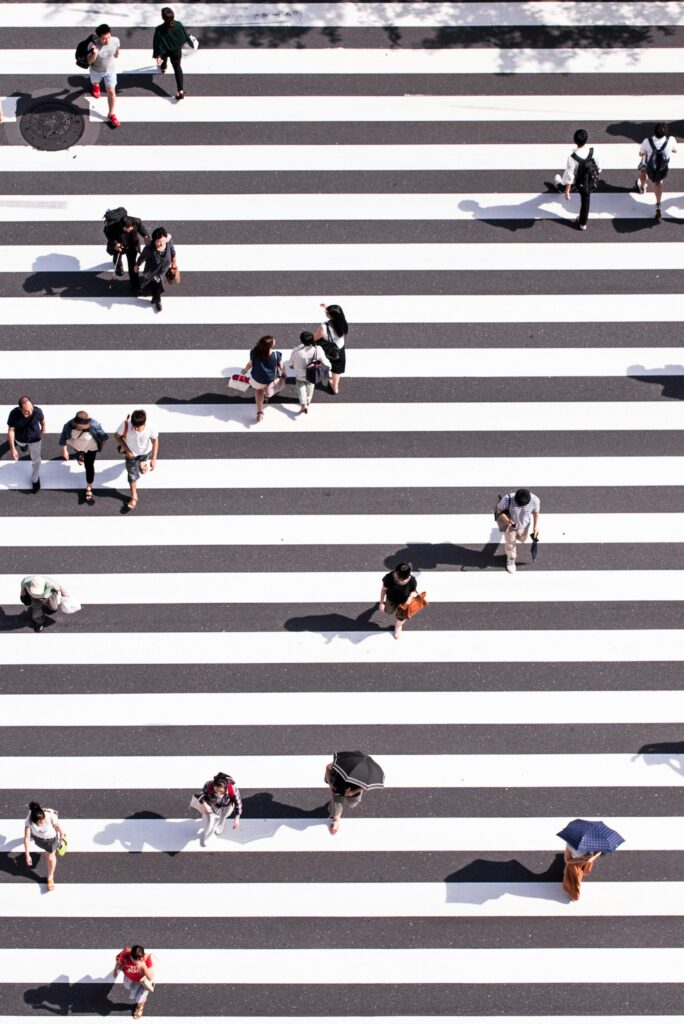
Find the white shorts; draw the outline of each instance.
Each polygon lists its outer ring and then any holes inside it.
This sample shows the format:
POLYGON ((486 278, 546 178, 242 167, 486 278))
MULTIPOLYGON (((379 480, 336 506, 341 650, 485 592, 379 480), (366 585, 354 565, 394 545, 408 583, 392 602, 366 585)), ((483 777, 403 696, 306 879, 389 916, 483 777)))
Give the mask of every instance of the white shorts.
POLYGON ((104 81, 105 87, 108 88, 116 88, 117 82, 117 75, 115 71, 111 71, 101 72, 96 70, 91 67, 89 70, 90 78, 92 84, 99 84, 104 81))

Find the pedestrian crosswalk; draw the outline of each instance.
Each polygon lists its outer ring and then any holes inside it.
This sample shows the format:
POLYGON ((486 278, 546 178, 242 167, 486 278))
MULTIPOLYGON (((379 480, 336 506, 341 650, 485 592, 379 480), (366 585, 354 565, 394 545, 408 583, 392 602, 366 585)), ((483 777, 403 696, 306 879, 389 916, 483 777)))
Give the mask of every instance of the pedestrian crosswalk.
POLYGON ((684 174, 674 154, 658 225, 652 195, 634 191, 639 143, 663 117, 680 134, 684 2, 345 2, 188 3, 174 9, 201 46, 184 57, 187 98, 180 104, 150 57, 157 4, 0 3, 0 352, 4 409, 27 393, 46 415, 40 494, 31 494, 29 462, 0 459, 0 923, 0 1024, 57 1014, 92 1021, 131 1012, 110 972, 117 950, 139 941, 155 956, 157 987, 144 1012, 161 1023, 470 1024, 682 1022, 684 796, 682 571, 684 350, 680 335, 684 174), (254 402, 227 387, 259 335, 273 332, 285 357, 330 301, 340 303, 351 325, 339 396, 317 390, 309 416, 301 416, 292 381, 257 423, 254 402), (157 314, 114 276, 101 228, 104 210, 118 206, 173 233, 183 279, 157 314), (17 120, 28 95, 80 98, 95 143, 42 152, 19 143, 17 120), (627 840, 615 856, 601 858, 574 904, 561 887, 563 843, 555 833, 574 817, 603 818, 627 840), (106 126, 106 101, 90 98, 73 57, 75 44, 104 18, 121 39, 117 131, 106 126), (329 833, 325 765, 339 749, 365 749, 382 765, 387 779, 329 833), (522 485, 541 496, 539 558, 522 546, 515 575, 508 574, 492 511, 498 495, 522 485), (551 186, 582 123, 598 149, 604 182, 592 202, 588 235, 572 231, 579 204, 551 186), (112 433, 139 406, 160 428, 159 464, 142 479, 137 510, 122 516, 129 492, 112 433), (111 436, 96 461, 95 505, 80 504, 85 470, 60 458, 58 434, 77 409, 87 409, 111 436), (23 824, 29 799, 58 810, 70 844, 46 893, 44 855, 24 867, 23 824), (232 774, 243 795, 243 818, 203 844, 190 797, 220 769, 232 774), (430 603, 396 641, 377 605, 383 574, 407 559, 430 603), (35 634, 18 583, 34 571, 55 577, 84 607, 35 634))

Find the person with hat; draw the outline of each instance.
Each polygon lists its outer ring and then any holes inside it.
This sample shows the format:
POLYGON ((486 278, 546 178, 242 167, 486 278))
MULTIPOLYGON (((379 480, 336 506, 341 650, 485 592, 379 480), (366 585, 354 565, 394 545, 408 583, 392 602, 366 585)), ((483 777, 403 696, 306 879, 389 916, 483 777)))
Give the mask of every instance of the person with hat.
POLYGON ((44 629, 46 612, 55 613, 58 609, 62 598, 68 596, 68 592, 51 578, 46 576, 30 575, 21 580, 20 593, 20 602, 26 606, 30 606, 35 633, 40 632, 44 629))
POLYGON ((84 497, 87 504, 92 506, 94 502, 92 487, 95 475, 94 464, 98 452, 102 450, 103 443, 108 437, 98 421, 92 419, 86 411, 80 410, 63 427, 59 442, 64 460, 69 461, 69 446, 78 453, 77 463, 85 467, 86 488, 84 497))
POLYGON ((494 513, 498 528, 504 535, 504 540, 507 572, 512 573, 516 571, 517 542, 524 543, 528 536, 530 523, 533 527, 532 536, 537 538, 540 507, 540 499, 527 488, 520 488, 514 492, 512 491, 500 498, 495 508, 494 513))

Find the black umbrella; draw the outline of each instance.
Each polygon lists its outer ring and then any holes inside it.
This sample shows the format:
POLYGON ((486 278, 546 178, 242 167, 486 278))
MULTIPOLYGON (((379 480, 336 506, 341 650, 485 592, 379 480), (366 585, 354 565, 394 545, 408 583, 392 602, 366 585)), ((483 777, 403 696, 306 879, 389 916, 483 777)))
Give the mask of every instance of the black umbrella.
POLYGON ((384 788, 384 772, 373 758, 359 751, 345 751, 334 753, 332 767, 344 781, 352 785, 358 786, 365 790, 384 788))
POLYGON ((538 551, 539 537, 538 533, 532 533, 532 537, 531 556, 533 561, 535 561, 537 557, 538 551))

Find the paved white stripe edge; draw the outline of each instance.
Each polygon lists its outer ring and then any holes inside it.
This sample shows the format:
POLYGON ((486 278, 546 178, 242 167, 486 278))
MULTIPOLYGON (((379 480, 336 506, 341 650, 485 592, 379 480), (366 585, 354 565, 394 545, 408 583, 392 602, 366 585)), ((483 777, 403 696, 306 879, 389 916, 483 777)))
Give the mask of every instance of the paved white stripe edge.
MULTIPOLYGON (((165 572, 81 574, 62 573, 42 557, 40 569, 41 574, 57 577, 62 586, 83 604, 132 605, 173 605, 231 604, 286 605, 294 613, 300 601, 312 604, 372 603, 378 600, 383 572, 165 572)), ((426 592, 431 603, 538 603, 597 602, 681 601, 684 596, 684 570, 535 570, 512 575, 502 572, 425 571, 417 573, 418 590, 426 592)), ((19 605, 19 579, 16 574, 0 574, 0 605, 19 605)))
POLYGON ((0 664, 13 665, 242 664, 329 664, 432 663, 436 664, 491 663, 641 663, 671 661, 684 662, 684 630, 544 630, 412 631, 408 625, 399 644, 388 631, 365 632, 346 630, 320 632, 208 632, 138 633, 133 644, 130 632, 80 633, 76 636, 55 630, 38 635, 31 632, 6 634, 0 647, 0 664))
MULTIPOLYGON (((626 348, 508 348, 503 349, 423 348, 393 348, 390 360, 387 348, 355 349, 346 372, 346 378, 393 378, 412 377, 428 366, 439 364, 439 374, 441 378, 594 377, 684 376, 684 347, 626 348)), ((228 376, 245 365, 247 350, 195 349, 127 349, 124 361, 119 351, 98 349, 51 350, 18 350, 1 352, 4 379, 24 380, 26 366, 31 366, 31 380, 182 379, 213 378, 227 382, 228 376)), ((288 345, 282 342, 284 356, 289 357, 288 345)))
MULTIPOLYGON (((166 693, 161 701, 157 693, 135 693, 136 723, 141 727, 246 726, 332 725, 457 724, 469 725, 566 724, 684 723, 684 691, 580 691, 444 692, 314 692, 212 693, 210 700, 198 700, 198 693, 166 693)), ((13 694, 0 696, 0 728, 130 726, 130 704, 118 694, 13 694)))
MULTIPOLYGON (((105 819, 61 819, 69 837, 69 853, 147 853, 187 851, 194 853, 247 853, 251 852, 290 853, 330 852, 330 838, 327 819, 260 819, 242 818, 239 830, 228 828, 204 847, 198 845, 199 816, 186 819, 127 819, 110 821, 105 819)), ((522 852, 533 851, 558 852, 563 845, 556 835, 563 823, 557 818, 408 818, 387 818, 361 818, 347 817, 335 840, 335 850, 339 852, 370 852, 483 851, 522 852)), ((684 850, 684 817, 617 817, 609 816, 610 825, 626 838, 621 851, 684 850)), ((23 822, 19 819, 0 819, 0 852, 17 852, 23 850, 23 822)))
MULTIPOLYGON (((502 490, 524 479, 532 488, 587 486, 676 486, 684 481, 684 456, 650 456, 598 457, 441 458, 407 458, 402 460, 402 475, 406 487, 490 487, 502 490)), ((148 472, 142 479, 140 489, 238 489, 301 488, 304 480, 309 488, 394 488, 397 481, 397 460, 392 458, 340 459, 213 459, 163 460, 163 435, 160 440, 160 459, 154 472, 148 472)), ((74 461, 68 463, 61 460, 42 464, 41 482, 44 489, 76 489, 84 487, 84 472, 74 461)), ((0 490, 26 489, 30 482, 30 463, 1 461, 0 466, 0 490)), ((124 460, 103 460, 96 462, 96 486, 110 488, 127 487, 124 460)))
MULTIPOLYGON (((552 219, 576 217, 576 210, 555 193, 441 193, 420 193, 220 194, 120 194, 117 200, 129 210, 143 212, 149 220, 165 221, 170 207, 180 211, 176 222, 254 220, 258 221, 329 220, 333 211, 335 221, 360 220, 380 221, 399 220, 552 219)), ((98 222, 112 203, 111 195, 2 194, 0 198, 0 222, 98 222)), ((592 197, 591 218, 653 218, 653 196, 634 193, 597 193, 592 197)), ((680 193, 663 193, 663 216, 684 216, 684 201, 680 193)))
MULTIPOLYGON (((387 787, 420 788, 514 788, 541 787, 603 788, 684 787, 680 754, 575 754, 389 755, 373 750, 373 755, 385 770, 387 787)), ((113 785, 132 790, 149 788, 151 778, 163 778, 165 788, 188 789, 212 777, 221 762, 244 789, 267 788, 290 789, 313 788, 324 791, 323 771, 331 752, 322 752, 316 755, 240 756, 229 757, 227 767, 225 754, 190 756, 52 756, 0 757, 0 789, 42 790, 48 778, 52 789, 91 790, 111 789, 113 785)), ((373 793, 366 796, 372 804, 373 793)))
MULTIPOLYGON (((490 514, 436 515, 248 515, 249 533, 245 531, 247 515, 202 515, 201 532, 197 528, 197 517, 174 515, 110 518, 104 534, 100 520, 81 516, 31 516, 28 509, 23 518, 26 531, 5 530, 2 543, 5 548, 71 547, 76 536, 80 547, 123 546, 270 546, 343 546, 429 544, 435 545, 500 543, 501 536, 490 514)), ((622 512, 617 516, 613 513, 575 513, 571 516, 543 512, 541 523, 541 539, 544 544, 564 544, 681 543, 684 536, 684 513, 622 512)))
POLYGON ((7 885, 0 906, 0 918, 94 918, 100 921, 112 918, 224 918, 243 917, 252 919, 269 918, 428 918, 649 917, 672 917, 673 909, 684 904, 684 882, 603 882, 591 879, 581 901, 570 902, 560 882, 451 883, 342 883, 271 883, 265 882, 243 883, 77 883, 60 884, 49 901, 39 886, 7 885))
MULTIPOLYGON (((231 962, 230 984, 288 984, 337 985, 341 973, 347 984, 450 984, 567 984, 569 948, 563 948, 391 949, 222 949, 214 947, 198 949, 154 949, 157 984, 216 984, 216 979, 226 977, 225 964, 231 962)), ((594 948, 571 948, 574 984, 681 984, 683 948, 594 948)), ((11 984, 81 983, 98 984, 111 980, 112 949, 23 948, 3 950, 3 982, 11 984)))

